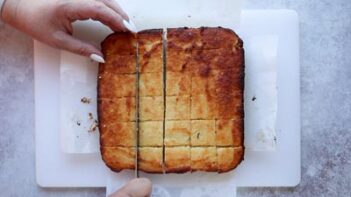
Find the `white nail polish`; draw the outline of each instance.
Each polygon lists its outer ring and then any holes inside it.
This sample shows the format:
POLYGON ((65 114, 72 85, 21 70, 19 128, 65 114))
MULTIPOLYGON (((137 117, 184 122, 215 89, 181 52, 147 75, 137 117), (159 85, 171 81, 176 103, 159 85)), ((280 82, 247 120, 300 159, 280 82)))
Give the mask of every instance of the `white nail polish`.
POLYGON ((129 22, 125 20, 123 20, 123 23, 126 28, 130 31, 134 33, 137 33, 137 30, 133 22, 129 21, 131 22, 129 22))
POLYGON ((96 54, 91 54, 90 56, 90 60, 91 59, 97 62, 101 63, 105 63, 105 62, 104 58, 96 54))
POLYGON ((137 31, 137 29, 134 23, 131 19, 129 19, 129 23, 135 31, 136 33, 137 31))

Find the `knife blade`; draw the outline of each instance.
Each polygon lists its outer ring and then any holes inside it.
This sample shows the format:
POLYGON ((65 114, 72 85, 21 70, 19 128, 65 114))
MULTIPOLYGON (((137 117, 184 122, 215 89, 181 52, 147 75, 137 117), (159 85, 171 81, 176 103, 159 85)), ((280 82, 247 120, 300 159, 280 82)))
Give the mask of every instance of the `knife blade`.
POLYGON ((138 42, 136 42, 136 118, 135 137, 135 165, 135 170, 134 174, 135 178, 138 178, 139 176, 139 168, 138 164, 139 164, 138 160, 139 156, 139 148, 138 150, 139 144, 139 122, 140 118, 139 109, 139 87, 140 75, 139 56, 139 52, 138 54, 139 49, 138 42))

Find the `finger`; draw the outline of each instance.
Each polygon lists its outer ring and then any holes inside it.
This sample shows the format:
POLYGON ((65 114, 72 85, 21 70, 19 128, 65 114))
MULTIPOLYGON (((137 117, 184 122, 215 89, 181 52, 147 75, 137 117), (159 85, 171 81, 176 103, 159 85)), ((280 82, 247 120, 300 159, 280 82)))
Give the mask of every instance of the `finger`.
POLYGON ((99 0, 102 2, 110 8, 122 16, 122 18, 128 21, 129 21, 129 17, 123 10, 118 3, 114 0, 99 0))
POLYGON ((151 194, 152 188, 152 184, 150 180, 145 178, 138 178, 130 181, 124 186, 120 189, 114 193, 109 196, 112 197, 141 197, 150 196, 151 194))
POLYGON ((60 31, 53 34, 53 38, 52 45, 57 48, 66 50, 76 54, 84 56, 89 57, 94 60, 101 63, 104 63, 104 60, 102 54, 96 47, 92 45, 75 38, 72 36, 64 32, 60 31))
POLYGON ((103 3, 98 1, 93 1, 89 3, 84 3, 84 1, 82 1, 82 3, 79 2, 69 9, 67 11, 71 20, 85 20, 91 18, 91 19, 99 21, 104 24, 111 28, 114 31, 127 31, 126 27, 123 24, 123 20, 122 16, 107 6, 103 3))
POLYGON ((138 179, 134 179, 128 182, 122 189, 123 190, 129 195, 135 197, 141 197, 150 196, 151 194, 152 188, 152 184, 150 180, 146 178, 136 178, 138 179))

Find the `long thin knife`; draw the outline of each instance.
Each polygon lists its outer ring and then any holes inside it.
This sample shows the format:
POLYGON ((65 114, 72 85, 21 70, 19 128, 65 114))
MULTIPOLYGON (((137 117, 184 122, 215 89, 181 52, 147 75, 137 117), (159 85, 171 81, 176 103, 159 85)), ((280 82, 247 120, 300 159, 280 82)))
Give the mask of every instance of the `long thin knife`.
POLYGON ((139 156, 139 121, 140 117, 139 110, 139 90, 140 68, 139 63, 138 42, 136 42, 136 119, 135 140, 135 178, 138 178, 139 176, 139 168, 138 164, 139 164, 138 160, 139 156))

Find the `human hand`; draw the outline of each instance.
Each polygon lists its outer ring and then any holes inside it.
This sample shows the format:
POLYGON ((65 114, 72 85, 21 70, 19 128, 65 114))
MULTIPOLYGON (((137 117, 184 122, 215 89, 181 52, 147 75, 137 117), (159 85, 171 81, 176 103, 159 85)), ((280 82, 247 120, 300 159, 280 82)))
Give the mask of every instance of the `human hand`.
POLYGON ((152 188, 152 184, 150 180, 145 178, 138 178, 130 181, 121 188, 109 196, 110 197, 149 197, 151 194, 152 188))
POLYGON ((34 38, 56 48, 63 49, 80 55, 87 56, 96 61, 104 63, 104 60, 101 52, 94 46, 77 39, 72 36, 73 30, 71 22, 72 23, 77 20, 84 20, 91 19, 99 21, 109 27, 114 31, 127 31, 136 32, 136 28, 127 15, 116 2, 115 0, 34 0, 6 0, 1 14, 4 22, 13 26, 21 31, 30 35, 34 38))

